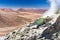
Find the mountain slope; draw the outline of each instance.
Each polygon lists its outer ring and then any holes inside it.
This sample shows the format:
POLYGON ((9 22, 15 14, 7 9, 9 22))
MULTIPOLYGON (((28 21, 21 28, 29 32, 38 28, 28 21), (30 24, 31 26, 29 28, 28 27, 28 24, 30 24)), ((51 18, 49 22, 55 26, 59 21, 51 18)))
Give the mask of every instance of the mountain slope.
MULTIPOLYGON (((31 12, 33 10, 29 9, 29 11, 21 11, 20 9, 18 12, 17 10, 13 10, 8 8, 2 8, 2 9, 0 9, 0 36, 3 36, 6 35, 7 33, 12 32, 14 30, 18 29, 18 28, 20 28, 26 24, 29 23, 32 21, 36 20, 37 18, 39 18, 40 16, 42 16, 43 13, 38 13, 38 12, 35 12, 35 9, 34 12, 31 12), (30 11, 30 12, 29 12, 30 11)), ((23 10, 25 10, 24 8, 23 10)), ((28 10, 27 8, 26 10, 28 10)))

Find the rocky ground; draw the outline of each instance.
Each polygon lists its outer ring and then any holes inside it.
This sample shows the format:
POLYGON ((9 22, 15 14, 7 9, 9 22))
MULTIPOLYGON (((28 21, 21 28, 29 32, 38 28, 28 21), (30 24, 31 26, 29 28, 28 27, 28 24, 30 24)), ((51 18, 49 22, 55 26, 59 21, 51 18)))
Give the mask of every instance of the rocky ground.
POLYGON ((4 40, 60 40, 60 16, 59 16, 54 24, 52 25, 49 23, 44 24, 37 29, 37 27, 36 29, 37 25, 33 25, 33 27, 30 23, 30 25, 26 25, 26 26, 14 31, 14 32, 8 34, 4 40))

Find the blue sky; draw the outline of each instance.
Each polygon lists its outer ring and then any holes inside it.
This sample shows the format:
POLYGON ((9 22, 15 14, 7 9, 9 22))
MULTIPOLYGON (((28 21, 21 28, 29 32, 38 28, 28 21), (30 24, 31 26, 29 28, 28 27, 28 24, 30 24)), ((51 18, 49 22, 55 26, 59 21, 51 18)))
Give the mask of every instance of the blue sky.
POLYGON ((48 1, 46 0, 0 0, 0 8, 49 8, 50 5, 48 1))

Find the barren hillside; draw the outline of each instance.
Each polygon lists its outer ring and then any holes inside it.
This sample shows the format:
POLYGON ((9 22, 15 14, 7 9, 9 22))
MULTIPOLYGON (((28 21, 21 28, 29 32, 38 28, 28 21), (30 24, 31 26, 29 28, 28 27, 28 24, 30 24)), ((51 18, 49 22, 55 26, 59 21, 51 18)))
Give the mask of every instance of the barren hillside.
POLYGON ((42 16, 42 14, 46 11, 48 10, 40 9, 25 9, 21 8, 17 10, 19 16, 30 19, 35 20, 41 16, 42 16))
MULTIPOLYGON (((39 12, 35 13, 37 12, 31 12, 32 10, 31 9, 28 11, 21 11, 21 8, 19 11, 15 11, 11 9, 5 8, 1 9, 0 10, 0 36, 4 35, 16 29, 21 27, 27 23, 28 23, 38 18, 43 14, 41 13, 37 13, 39 12), (30 12, 29 13, 29 11, 30 11, 30 12)), ((24 10, 24 9, 23 8, 23 10, 24 10)), ((26 8, 26 10, 27 10, 27 9, 26 8)), ((43 10, 43 12, 44 12, 44 11, 43 10)))

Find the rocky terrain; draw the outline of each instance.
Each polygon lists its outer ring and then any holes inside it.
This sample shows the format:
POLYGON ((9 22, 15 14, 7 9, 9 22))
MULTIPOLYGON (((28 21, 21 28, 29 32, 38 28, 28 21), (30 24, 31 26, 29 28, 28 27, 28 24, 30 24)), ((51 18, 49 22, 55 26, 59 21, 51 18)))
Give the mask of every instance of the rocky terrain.
MULTIPOLYGON (((15 32, 10 33, 6 36, 5 40, 60 40, 60 16, 58 16, 58 17, 54 24, 51 24, 49 21, 48 23, 46 19, 46 23, 42 25, 38 28, 37 29, 37 25, 33 24, 36 23, 37 19, 35 22, 31 23, 28 25, 26 25, 26 26, 14 31, 15 32)), ((50 19, 50 21, 51 21, 51 20, 50 19)))
MULTIPOLYGON (((12 32, 12 31, 22 27, 23 26, 28 23, 29 23, 34 20, 40 17, 41 15, 42 17, 42 13, 41 13, 39 12, 37 11, 39 10, 33 9, 34 10, 30 9, 29 8, 29 12, 28 9, 20 9, 22 8, 15 10, 13 10, 9 8, 0 8, 0 36, 3 36, 10 32, 12 32), (32 10, 33 12, 31 12, 32 10), (38 12, 36 12, 34 11, 36 11, 38 12), (27 11, 24 11, 25 10, 27 11)), ((40 12, 44 12, 44 10, 40 9, 42 11, 40 12)))

